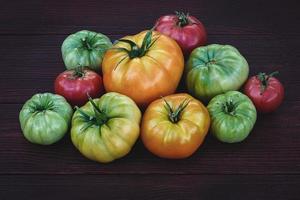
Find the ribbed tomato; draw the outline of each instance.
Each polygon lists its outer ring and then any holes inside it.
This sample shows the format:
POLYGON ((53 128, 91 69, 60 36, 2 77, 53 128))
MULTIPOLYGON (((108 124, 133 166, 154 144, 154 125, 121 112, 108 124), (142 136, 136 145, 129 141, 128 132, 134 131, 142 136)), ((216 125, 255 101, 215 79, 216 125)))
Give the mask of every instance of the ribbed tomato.
POLYGON ((167 96, 162 99, 158 99, 150 104, 144 114, 141 129, 141 137, 144 144, 148 150, 159 157, 175 159, 185 158, 193 154, 203 142, 210 125, 210 117, 207 109, 201 102, 189 95, 183 93, 181 94, 175 94, 167 96))
POLYGON ((174 39, 179 45, 183 51, 186 56, 194 49, 197 47, 205 45, 207 40, 207 36, 205 28, 203 24, 195 17, 188 14, 184 14, 183 12, 176 12, 176 14, 170 15, 166 15, 159 18, 156 22, 155 26, 155 30, 164 34, 174 39))
POLYGON ((148 31, 144 31, 136 35, 128 36, 121 39, 109 50, 105 54, 102 65, 104 85, 107 92, 116 92, 127 95, 131 98, 140 106, 145 106, 161 96, 165 96, 174 93, 182 75, 184 66, 184 60, 182 52, 180 48, 174 40, 157 32, 148 31))
POLYGON ((99 97, 104 91, 102 79, 100 75, 93 71, 88 69, 84 69, 80 67, 71 70, 67 70, 58 75, 55 81, 55 93, 64 96, 68 102, 72 105, 76 105, 80 106, 85 104, 88 100, 87 94, 91 96, 92 98, 99 97))
POLYGON ((278 72, 272 73, 268 75, 264 73, 260 73, 257 75, 250 78, 245 85, 244 90, 245 94, 252 100, 255 106, 258 111, 264 113, 268 113, 273 111, 277 109, 278 106, 282 103, 284 95, 284 88, 280 81, 274 77, 273 76, 278 72))

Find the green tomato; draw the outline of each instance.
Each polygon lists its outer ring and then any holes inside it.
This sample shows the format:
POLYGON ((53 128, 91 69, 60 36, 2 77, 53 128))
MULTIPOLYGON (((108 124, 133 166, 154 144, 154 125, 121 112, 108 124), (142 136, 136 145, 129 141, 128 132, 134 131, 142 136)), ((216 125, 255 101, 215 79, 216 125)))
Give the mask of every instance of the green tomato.
POLYGON ((229 91, 224 94, 218 95, 213 98, 209 103, 207 107, 209 111, 211 119, 211 133, 218 139, 223 142, 230 143, 234 143, 242 141, 248 136, 252 129, 256 121, 257 114, 255 107, 249 98, 245 95, 237 91, 229 91))
POLYGON ((232 90, 238 90, 246 80, 248 76, 249 70, 248 64, 245 58, 241 55, 237 49, 229 45, 225 45, 213 44, 208 46, 200 47, 196 48, 191 54, 188 61, 185 71, 187 87, 190 93, 197 98, 201 100, 206 102, 215 96, 222 93, 232 90))
POLYGON ((45 145, 49 145, 54 143, 61 139, 65 134, 68 130, 69 125, 71 120, 73 111, 71 107, 67 102, 62 96, 49 93, 44 93, 42 94, 36 94, 24 104, 20 112, 19 117, 21 128, 26 139, 33 143, 45 145))
POLYGON ((141 118, 141 112, 133 100, 126 96, 118 93, 111 92, 104 94, 101 98, 92 100, 90 97, 89 102, 82 107, 77 109, 74 114, 72 119, 71 138, 74 145, 82 154, 88 158, 99 162, 106 163, 122 157, 128 154, 138 137, 140 132, 140 128, 139 126, 141 118))
POLYGON ((85 30, 83 30, 68 36, 64 41, 61 48, 63 60, 67 69, 71 69, 75 68, 79 66, 87 67, 95 71, 99 71, 101 69, 101 65, 104 54, 109 47, 113 46, 109 38, 103 34, 85 30))

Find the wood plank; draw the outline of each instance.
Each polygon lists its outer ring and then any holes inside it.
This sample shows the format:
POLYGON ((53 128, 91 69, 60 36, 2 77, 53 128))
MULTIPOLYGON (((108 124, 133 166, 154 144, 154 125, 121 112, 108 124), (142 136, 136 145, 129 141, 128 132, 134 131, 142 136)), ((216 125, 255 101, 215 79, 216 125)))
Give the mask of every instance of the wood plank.
POLYGON ((181 175, 177 176, 169 175, 159 175, 155 176, 151 175, 137 175, 133 176, 105 175, 101 176, 89 175, 82 176, 80 175, 60 176, 62 175, 48 176, 43 175, 39 176, 11 176, 0 176, 0 198, 4 200, 23 199, 29 199, 33 200, 38 199, 92 199, 155 199, 159 200, 176 199, 208 199, 212 200, 227 199, 241 199, 245 200, 262 199, 268 199, 287 200, 298 199, 299 194, 300 175, 282 176, 283 175, 267 176, 262 175, 256 176, 246 175, 242 176, 210 175, 181 175))
POLYGON ((270 28, 276 32, 283 32, 290 34, 300 33, 298 26, 290 26, 290 24, 296 24, 299 20, 297 1, 294 0, 285 2, 284 4, 280 1, 273 0, 272 2, 255 0, 241 2, 232 0, 227 0, 215 2, 211 1, 200 1, 195 0, 175 1, 162 1, 158 0, 148 1, 130 1, 131 6, 127 6, 126 2, 119 0, 103 0, 100 2, 96 0, 91 0, 81 1, 77 0, 53 1, 49 0, 45 1, 32 0, 30 1, 23 1, 16 3, 13 1, 6 1, 5 6, 1 6, 0 11, 0 21, 1 25, 0 30, 0 34, 68 34, 74 29, 81 29, 85 28, 102 30, 106 34, 112 33, 117 34, 127 34, 131 32, 136 32, 142 29, 149 28, 153 25, 155 20, 160 16, 166 14, 179 10, 187 11, 199 18, 208 26, 213 25, 220 25, 240 27, 244 26, 253 29, 250 25, 254 25, 258 29, 270 28))
POLYGON ((22 105, 16 104, 0 104, 0 110, 6 114, 0 115, 0 120, 3 125, 0 128, 1 137, 0 144, 0 174, 100 174, 181 174, 300 174, 300 138, 298 137, 300 125, 300 109, 299 102, 289 102, 284 104, 277 112, 269 115, 260 115, 254 129, 245 142, 233 145, 220 143, 209 135, 203 145, 192 157, 182 160, 166 160, 158 158, 148 152, 139 140, 129 155, 110 164, 101 164, 85 159, 72 145, 69 134, 57 144, 49 146, 41 146, 32 144, 25 140, 20 129, 18 119, 18 113, 22 105), (293 111, 292 115, 288 112, 293 111))

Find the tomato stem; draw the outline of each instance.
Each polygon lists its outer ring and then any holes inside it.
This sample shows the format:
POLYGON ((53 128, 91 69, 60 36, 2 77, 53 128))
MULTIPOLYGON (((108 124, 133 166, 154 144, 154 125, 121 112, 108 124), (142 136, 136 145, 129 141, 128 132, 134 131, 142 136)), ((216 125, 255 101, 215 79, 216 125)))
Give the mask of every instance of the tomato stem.
POLYGON ((153 38, 153 31, 152 29, 148 31, 145 36, 142 43, 142 46, 140 47, 134 42, 130 40, 126 39, 120 39, 119 42, 123 42, 129 44, 130 46, 130 50, 128 50, 125 48, 112 48, 112 50, 116 50, 125 51, 128 55, 130 59, 134 59, 135 58, 144 56, 148 51, 152 45, 156 42, 159 37, 153 38))
POLYGON ((186 99, 182 102, 181 103, 176 109, 171 106, 164 98, 161 99, 163 99, 165 103, 165 107, 168 112, 169 119, 172 123, 176 123, 180 120, 180 116, 182 112, 188 105, 191 100, 190 99, 186 99))
POLYGON ((92 46, 90 45, 90 41, 86 38, 82 38, 81 42, 82 41, 83 48, 84 47, 89 50, 92 50, 92 46))
POLYGON ((84 67, 80 66, 78 68, 77 66, 74 70, 73 76, 76 77, 78 77, 79 78, 84 76, 85 74, 84 69, 83 71, 84 67))
POLYGON ((260 81, 260 90, 261 94, 263 93, 268 86, 268 84, 269 78, 273 77, 278 74, 280 73, 277 71, 275 71, 273 72, 268 75, 265 73, 260 72, 257 76, 260 81))
POLYGON ((190 23, 188 17, 189 17, 189 13, 185 14, 184 12, 176 11, 175 12, 176 16, 178 17, 177 26, 182 27, 183 27, 189 24, 190 23))
POLYGON ((233 102, 232 100, 228 100, 230 101, 226 101, 223 105, 223 110, 226 114, 233 115, 235 114, 235 110, 236 106, 233 102))
POLYGON ((108 118, 104 112, 99 109, 92 98, 87 94, 89 101, 92 105, 94 111, 94 115, 90 115, 85 112, 80 108, 76 106, 76 110, 80 113, 82 117, 88 124, 88 125, 83 128, 85 129, 93 125, 96 125, 101 126, 107 122, 108 120, 108 118))

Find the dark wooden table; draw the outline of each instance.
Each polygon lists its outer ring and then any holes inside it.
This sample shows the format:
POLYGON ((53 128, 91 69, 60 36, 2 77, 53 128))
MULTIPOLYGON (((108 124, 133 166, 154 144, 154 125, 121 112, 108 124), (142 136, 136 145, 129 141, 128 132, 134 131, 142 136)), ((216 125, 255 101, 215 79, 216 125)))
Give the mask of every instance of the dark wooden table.
POLYGON ((299 27, 300 17, 297 1, 236 1, 232 0, 218 1, 187 0, 183 1, 116 1, 104 0, 72 1, 66 0, 50 1, 36 1, 32 0, 22 1, 1 1, 0 16, 0 82, 0 111, 0 199, 113 199, 261 199, 300 199, 300 65, 300 31, 299 27), (38 92, 53 92, 53 82, 56 76, 65 69, 61 58, 60 47, 65 37, 71 33, 83 29, 93 30, 108 35, 112 40, 150 28, 159 16, 173 12, 175 10, 188 11, 203 21, 207 28, 210 43, 231 44, 238 48, 247 59, 250 65, 250 76, 262 71, 269 72, 276 70, 280 71, 279 77, 284 84, 286 91, 285 101, 277 111, 268 115, 259 115, 254 129, 246 141, 231 145, 220 143, 209 135, 202 147, 190 158, 182 160, 166 160, 157 158, 148 152, 139 140, 128 156, 109 164, 101 164, 87 160, 72 146, 69 134, 57 144, 50 146, 33 145, 24 139, 19 126, 18 115, 23 103, 34 94, 38 92))

